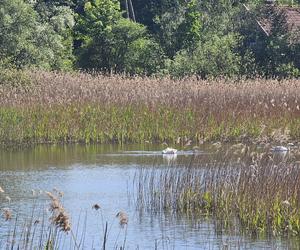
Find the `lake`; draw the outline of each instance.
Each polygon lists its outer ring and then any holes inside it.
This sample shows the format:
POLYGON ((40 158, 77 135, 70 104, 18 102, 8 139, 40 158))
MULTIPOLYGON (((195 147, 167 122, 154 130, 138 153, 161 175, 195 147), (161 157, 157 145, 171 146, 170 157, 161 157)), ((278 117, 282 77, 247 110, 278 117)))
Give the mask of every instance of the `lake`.
MULTIPOLYGON (((73 232, 66 234, 62 232, 59 241, 58 249, 102 249, 105 227, 107 221, 107 236, 106 249, 115 249, 125 245, 125 249, 286 249, 299 248, 299 243, 297 239, 276 238, 263 236, 254 237, 246 233, 242 233, 238 230, 226 230, 221 226, 222 222, 208 216, 185 216, 170 212, 166 213, 157 211, 139 210, 136 205, 136 188, 135 177, 140 170, 151 171, 155 168, 171 168, 189 164, 197 158, 197 162, 204 162, 208 159, 214 158, 218 162, 220 152, 210 145, 203 145, 195 152, 187 149, 179 152, 177 157, 163 157, 161 151, 165 146, 159 145, 146 144, 121 146, 115 145, 70 145, 66 146, 58 145, 44 145, 18 150, 0 150, 0 185, 6 192, 0 196, 0 209, 9 208, 13 211, 13 219, 8 221, 1 219, 0 224, 0 246, 2 250, 11 243, 7 233, 13 231, 14 225, 18 225, 16 230, 21 234, 30 227, 28 223, 35 221, 40 224, 42 220, 47 224, 50 213, 48 208, 50 201, 45 191, 56 193, 61 192, 61 202, 70 216, 73 232), (128 217, 128 224, 122 227, 119 224, 119 220, 116 216, 119 211, 124 211, 128 217), (102 208, 98 210, 92 208, 96 203, 102 208), (74 237, 77 242, 74 248, 74 237), (15 222, 16 214, 19 221, 15 222)), ((39 242, 34 240, 26 248, 39 247, 39 242)), ((16 240, 22 237, 17 235, 16 240)))

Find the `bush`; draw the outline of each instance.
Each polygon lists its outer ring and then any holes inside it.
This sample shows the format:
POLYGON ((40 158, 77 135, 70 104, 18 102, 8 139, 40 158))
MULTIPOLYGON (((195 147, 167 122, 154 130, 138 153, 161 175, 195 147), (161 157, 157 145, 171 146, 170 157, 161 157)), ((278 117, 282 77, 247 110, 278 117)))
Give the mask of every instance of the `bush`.
POLYGON ((280 77, 286 78, 290 78, 299 77, 300 75, 300 71, 299 69, 295 67, 293 63, 285 63, 287 64, 282 64, 277 67, 276 70, 276 74, 280 77))
POLYGON ((181 77, 185 75, 193 75, 195 74, 201 76, 202 78, 224 76, 232 76, 239 73, 241 57, 234 51, 238 44, 238 37, 233 34, 230 34, 225 36, 220 37, 216 35, 212 36, 210 40, 209 38, 207 41, 198 43, 198 45, 195 50, 191 51, 185 50, 180 51, 175 57, 174 59, 167 62, 168 73, 174 76, 181 77))

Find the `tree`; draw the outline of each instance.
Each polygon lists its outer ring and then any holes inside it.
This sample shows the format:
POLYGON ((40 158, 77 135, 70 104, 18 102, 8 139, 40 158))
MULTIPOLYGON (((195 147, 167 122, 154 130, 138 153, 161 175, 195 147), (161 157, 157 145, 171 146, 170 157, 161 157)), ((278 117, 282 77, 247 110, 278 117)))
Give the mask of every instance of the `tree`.
POLYGON ((255 69, 255 73, 269 77, 289 77, 291 76, 296 77, 300 76, 300 65, 299 60, 300 52, 299 48, 300 40, 299 32, 293 31, 292 33, 287 25, 285 13, 271 6, 264 6, 258 5, 256 9, 253 11, 253 15, 245 19, 241 23, 240 32, 243 38, 242 41, 242 46, 240 46, 240 54, 249 53, 253 55, 253 65, 256 65, 255 69), (265 34, 260 28, 256 21, 263 19, 269 22, 270 26, 269 35, 265 34))
POLYGON ((157 24, 155 20, 160 17, 165 13, 171 10, 176 9, 180 6, 180 2, 184 2, 181 0, 150 0, 146 1, 142 0, 132 0, 133 5, 137 22, 138 22, 146 26, 152 34, 156 34, 158 28, 157 24))
POLYGON ((193 47, 199 40, 200 42, 201 34, 201 28, 202 26, 200 18, 201 18, 201 14, 198 8, 197 1, 198 0, 192 0, 187 3, 187 6, 184 15, 185 17, 183 22, 179 25, 178 30, 178 36, 181 37, 180 42, 181 43, 183 48, 188 49, 186 48, 193 47))
POLYGON ((20 66, 29 64, 33 64, 35 60, 38 56, 38 52, 36 47, 34 38, 33 34, 35 30, 36 18, 36 14, 29 4, 25 4, 22 0, 11 0, 13 1, 0 0, 0 54, 2 59, 5 58, 7 63, 11 63, 20 66))
POLYGON ((185 17, 184 16, 185 10, 182 6, 178 8, 174 8, 164 13, 161 17, 157 17, 155 21, 158 27, 157 36, 163 49, 165 53, 169 58, 173 58, 178 51, 182 49, 182 45, 181 42, 182 38, 180 36, 183 34, 178 34, 179 26, 185 21, 185 17))
POLYGON ((97 0, 99 1, 88 2, 85 6, 85 14, 79 18, 76 30, 76 34, 81 41, 81 46, 77 51, 79 67, 89 69, 97 69, 105 72, 105 71, 117 73, 128 72, 132 74, 138 73, 143 74, 153 73, 156 63, 158 68, 162 62, 159 46, 148 35, 145 26, 131 21, 122 17, 119 2, 111 0, 97 0))
POLYGON ((26 3, 22 0, 12 0, 10 1, 0 0, 0 52, 2 59, 5 58, 6 63, 14 65, 19 68, 31 66, 42 68, 55 69, 70 68, 72 63, 70 59, 72 52, 66 53, 65 48, 66 45, 64 37, 55 31, 54 27, 48 22, 42 22, 40 17, 31 4, 26 3))
POLYGON ((112 37, 112 27, 121 18, 120 5, 118 1, 112 0, 96 0, 92 1, 88 1, 84 6, 84 15, 77 15, 77 24, 75 28, 76 39, 80 41, 80 45, 76 52, 78 59, 78 66, 82 68, 95 68, 104 71, 108 71, 113 68, 113 64, 111 56, 111 51, 113 42, 112 37))
POLYGON ((47 44, 51 44, 51 48, 55 53, 54 59, 52 63, 52 68, 57 69, 67 69, 71 68, 74 62, 73 49, 73 37, 72 30, 75 24, 74 13, 71 8, 66 5, 67 0, 62 2, 58 1, 48 2, 41 0, 36 3, 34 7, 38 14, 38 22, 43 25, 47 27, 48 34, 45 34, 44 38, 48 38, 47 40, 47 44), (53 43, 54 40, 57 43, 53 43))
POLYGON ((178 52, 174 59, 168 62, 168 72, 172 75, 178 77, 182 77, 186 75, 197 75, 203 78, 212 77, 227 76, 231 76, 239 74, 240 66, 240 56, 235 50, 237 46, 239 41, 239 37, 235 34, 232 33, 221 37, 214 35, 206 40, 208 41, 198 43, 197 47, 192 51, 186 50, 182 50, 178 52))
POLYGON ((161 50, 159 45, 153 39, 148 36, 147 32, 146 27, 140 24, 131 21, 127 19, 122 18, 113 26, 112 33, 113 42, 112 47, 112 59, 114 66, 114 73, 123 72, 127 72, 133 74, 151 74, 157 72, 162 65, 163 61, 163 54, 161 50))

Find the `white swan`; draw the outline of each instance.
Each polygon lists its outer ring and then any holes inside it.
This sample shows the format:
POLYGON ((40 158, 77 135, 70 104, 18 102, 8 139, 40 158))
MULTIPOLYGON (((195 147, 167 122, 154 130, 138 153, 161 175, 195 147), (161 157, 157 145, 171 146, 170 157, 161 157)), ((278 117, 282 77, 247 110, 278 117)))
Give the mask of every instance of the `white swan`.
POLYGON ((170 147, 166 148, 166 149, 162 151, 162 154, 177 154, 177 150, 172 148, 168 148, 170 147))
POLYGON ((168 165, 172 165, 176 162, 177 156, 177 154, 163 154, 162 156, 164 161, 166 161, 168 165))

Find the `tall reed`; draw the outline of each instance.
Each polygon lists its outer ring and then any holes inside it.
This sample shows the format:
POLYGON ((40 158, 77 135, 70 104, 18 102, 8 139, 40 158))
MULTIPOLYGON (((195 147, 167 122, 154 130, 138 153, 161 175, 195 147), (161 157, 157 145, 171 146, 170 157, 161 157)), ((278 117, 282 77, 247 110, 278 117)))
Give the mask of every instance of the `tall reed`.
POLYGON ((149 141, 158 142, 166 141, 175 143, 179 137, 191 139, 196 143, 203 141, 230 140, 248 140, 263 141, 274 140, 278 141, 297 140, 300 135, 300 89, 299 80, 266 80, 262 79, 250 80, 228 80, 224 79, 214 80, 198 80, 194 78, 189 78, 176 81, 168 78, 149 78, 143 77, 128 78, 120 76, 104 76, 95 74, 79 73, 66 73, 35 71, 26 73, 31 80, 31 84, 19 85, 0 84, 0 142, 6 145, 10 143, 41 143, 74 142, 97 143, 116 142, 120 143, 149 141))
POLYGON ((77 218, 77 223, 72 224, 72 219, 69 215, 61 200, 62 193, 54 190, 53 192, 45 192, 50 202, 47 208, 37 202, 43 197, 39 197, 34 200, 32 210, 27 214, 21 214, 22 211, 17 211, 7 208, 3 209, 3 217, 0 221, 1 226, 0 245, 0 249, 43 249, 47 250, 62 249, 86 249, 87 245, 94 249, 125 249, 126 245, 127 229, 129 219, 125 212, 118 212, 115 218, 104 218, 102 214, 101 208, 97 203, 90 208, 97 210, 92 213, 92 211, 86 211, 84 218, 77 218), (100 236, 93 240, 87 234, 86 228, 87 226, 87 215, 96 217, 93 219, 106 227, 96 233, 100 236), (119 223, 120 225, 117 233, 112 232, 112 225, 119 223), (102 216, 98 222, 98 212, 102 216), (6 233, 3 228, 8 228, 6 233))
POLYGON ((206 161, 201 160, 192 162, 189 166, 175 166, 167 168, 155 168, 151 171, 142 169, 137 174, 135 182, 137 189, 136 201, 139 209, 154 211, 166 211, 189 215, 204 214, 216 216, 227 225, 234 225, 237 221, 240 228, 255 233, 261 233, 282 234, 286 233, 300 235, 300 164, 296 161, 280 160, 270 153, 243 153, 246 155, 228 159, 225 151, 223 158, 217 161, 213 159, 206 161))

